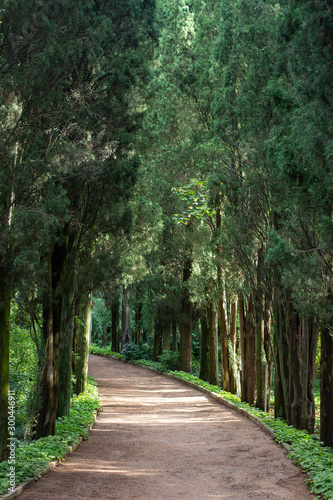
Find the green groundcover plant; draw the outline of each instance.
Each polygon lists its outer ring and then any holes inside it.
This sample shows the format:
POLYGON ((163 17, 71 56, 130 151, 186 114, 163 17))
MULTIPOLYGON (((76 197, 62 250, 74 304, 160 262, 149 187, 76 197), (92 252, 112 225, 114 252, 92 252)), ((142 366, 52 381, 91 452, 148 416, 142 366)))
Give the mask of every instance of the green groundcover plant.
POLYGON ((58 419, 56 425, 56 431, 54 436, 50 436, 28 443, 17 441, 16 446, 15 453, 13 452, 9 460, 0 463, 0 496, 13 489, 13 482, 9 480, 14 479, 15 485, 32 478, 38 480, 48 463, 61 459, 71 445, 77 442, 81 436, 86 440, 88 436, 87 427, 93 422, 95 413, 99 406, 99 397, 95 381, 90 376, 86 391, 78 396, 74 396, 72 400, 72 406, 68 417, 63 417, 58 419))
MULTIPOLYGON (((195 375, 183 372, 170 370, 163 363, 144 360, 135 360, 134 362, 143 366, 148 366, 160 372, 168 373, 179 379, 186 380, 206 389, 211 392, 217 394, 227 401, 253 415, 260 419, 273 430, 277 442, 288 444, 290 449, 289 457, 307 473, 309 478, 308 485, 310 491, 318 495, 325 500, 333 500, 333 449, 323 446, 316 436, 310 435, 305 431, 298 430, 291 426, 281 419, 275 419, 274 416, 240 401, 239 397, 223 390, 219 387, 208 383, 202 380, 195 375)), ((99 348, 91 347, 90 352, 101 355, 114 356, 124 359, 124 357, 111 351, 110 348, 99 348)))

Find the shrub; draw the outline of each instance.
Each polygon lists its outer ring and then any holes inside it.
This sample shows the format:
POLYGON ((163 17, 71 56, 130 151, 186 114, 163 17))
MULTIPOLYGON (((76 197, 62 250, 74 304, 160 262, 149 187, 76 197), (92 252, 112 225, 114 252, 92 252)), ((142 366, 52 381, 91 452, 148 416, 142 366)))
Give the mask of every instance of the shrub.
POLYGON ((179 369, 179 352, 177 351, 163 351, 162 356, 161 354, 158 358, 159 361, 162 365, 163 370, 167 370, 166 371, 170 370, 174 371, 179 369))
POLYGON ((151 360, 152 356, 152 348, 147 344, 138 344, 138 345, 133 342, 128 342, 124 347, 121 352, 124 356, 127 361, 130 361, 142 359, 147 360, 151 360))
MULTIPOLYGON (((94 419, 94 414, 99 406, 98 392, 90 376, 86 392, 74 397, 72 401, 72 405, 69 416, 57 419, 55 436, 48 436, 32 442, 30 444, 17 441, 17 445, 15 455, 15 483, 16 485, 23 481, 33 478, 39 479, 42 471, 48 463, 54 460, 60 459, 67 450, 68 446, 76 442, 81 435, 85 440, 88 437, 86 428, 94 419)), ((0 495, 5 494, 9 487, 9 477, 10 465, 8 461, 4 461, 0 463, 0 495)))

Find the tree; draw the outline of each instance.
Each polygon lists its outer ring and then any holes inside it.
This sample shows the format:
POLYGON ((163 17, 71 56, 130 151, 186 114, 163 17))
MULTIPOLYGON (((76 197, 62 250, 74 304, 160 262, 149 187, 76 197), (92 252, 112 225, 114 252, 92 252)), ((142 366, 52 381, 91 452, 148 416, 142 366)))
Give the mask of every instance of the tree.
MULTIPOLYGON (((38 427, 40 434, 53 432, 57 404, 59 349, 59 339, 63 313, 64 295, 66 291, 66 263, 76 266, 83 242, 95 237, 106 223, 101 216, 102 208, 127 197, 134 180, 138 161, 128 156, 128 132, 139 119, 129 96, 133 86, 145 77, 143 52, 135 50, 151 28, 152 2, 147 2, 141 7, 130 1, 106 4, 84 2, 80 6, 58 0, 55 4, 40 3, 32 9, 17 2, 7 2, 2 14, 1 37, 2 76, 6 79, 8 93, 15 104, 17 119, 11 121, 3 131, 6 138, 3 149, 9 188, 3 209, 8 218, 15 202, 15 223, 18 230, 12 239, 18 261, 27 253, 25 244, 35 231, 37 222, 41 226, 40 217, 30 215, 41 213, 48 223, 34 235, 42 264, 41 271, 47 275, 42 285, 41 273, 35 267, 33 275, 38 280, 44 304, 44 337, 48 352, 45 360, 43 402, 38 427), (68 231, 72 238, 72 247, 65 248, 68 231), (112 58, 110 54, 110 40, 114 47, 112 58), (135 23, 140 18, 142 25, 135 23), (118 159, 114 153, 118 148, 118 159)), ((13 269, 10 260, 11 250, 6 257, 9 270, 13 269)), ((72 335, 68 327, 66 337, 72 335)), ((66 341, 68 350, 71 343, 66 341)), ((65 304, 70 307, 70 299, 65 304)), ((70 315, 67 310, 68 325, 70 315)))

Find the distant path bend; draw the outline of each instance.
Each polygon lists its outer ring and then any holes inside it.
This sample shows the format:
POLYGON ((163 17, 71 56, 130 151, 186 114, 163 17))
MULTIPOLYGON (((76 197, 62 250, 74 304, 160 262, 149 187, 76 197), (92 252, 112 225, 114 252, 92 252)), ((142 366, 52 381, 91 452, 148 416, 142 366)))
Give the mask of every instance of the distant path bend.
POLYGON ((20 495, 20 500, 107 499, 132 500, 200 500, 216 498, 234 500, 266 499, 287 500, 308 500, 316 498, 305 487, 306 476, 292 464, 283 448, 276 444, 272 438, 250 420, 202 393, 179 382, 136 366, 124 363, 118 360, 89 355, 89 372, 97 380, 104 410, 99 416, 89 438, 64 462, 20 495))

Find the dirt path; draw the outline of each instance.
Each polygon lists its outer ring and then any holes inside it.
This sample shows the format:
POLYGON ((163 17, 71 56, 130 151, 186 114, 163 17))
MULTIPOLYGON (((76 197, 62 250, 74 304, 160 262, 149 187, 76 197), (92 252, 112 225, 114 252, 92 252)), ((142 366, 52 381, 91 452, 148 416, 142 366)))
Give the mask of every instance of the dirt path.
POLYGON ((296 500, 314 499, 305 486, 306 476, 288 460, 286 453, 270 436, 248 419, 224 406, 197 390, 170 379, 138 367, 107 358, 90 356, 89 372, 98 382, 104 409, 99 416, 87 442, 81 446, 62 464, 20 495, 21 500, 97 499, 146 500, 198 500, 218 498, 234 500, 263 499, 296 500))

